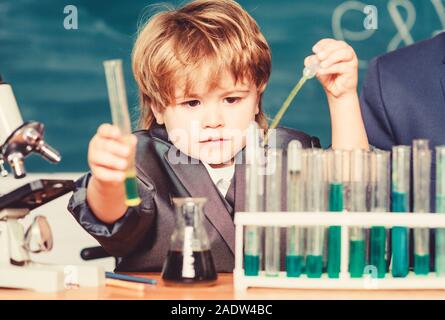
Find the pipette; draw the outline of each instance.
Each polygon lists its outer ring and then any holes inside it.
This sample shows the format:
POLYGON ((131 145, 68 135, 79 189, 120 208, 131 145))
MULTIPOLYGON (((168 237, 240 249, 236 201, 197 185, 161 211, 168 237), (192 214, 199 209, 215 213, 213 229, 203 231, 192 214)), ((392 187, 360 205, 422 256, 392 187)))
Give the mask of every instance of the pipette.
MULTIPOLYGON (((343 167, 347 159, 348 161, 347 152, 339 150, 332 150, 327 151, 328 167, 329 195, 329 199, 328 210, 332 212, 342 212, 344 208, 343 196, 344 194, 343 182, 344 180, 343 167)), ((341 227, 337 226, 330 226, 328 230, 328 251, 327 270, 329 278, 338 278, 340 273, 341 241, 341 227)))
MULTIPOLYGON (((437 146, 436 151, 436 212, 441 214, 445 213, 445 146, 437 146)), ((437 228, 436 231, 436 251, 435 270, 437 276, 445 276, 445 228, 437 228)))
MULTIPOLYGON (((122 60, 106 60, 104 63, 109 99, 112 116, 113 124, 118 126, 123 136, 124 141, 127 141, 132 133, 130 120, 128 112, 127 97, 125 87, 124 77, 122 67, 122 60)), ((136 170, 134 160, 134 154, 127 168, 125 183, 126 197, 125 204, 128 206, 137 206, 141 201, 138 193, 136 177, 136 170)))
MULTIPOLYGON (((246 205, 245 212, 260 212, 264 211, 263 192, 264 174, 262 164, 263 155, 264 150, 261 146, 261 138, 260 131, 256 122, 252 122, 247 131, 246 142, 246 205)), ((261 248, 261 228, 253 226, 245 226, 244 261, 245 276, 257 276, 260 268, 261 248)))
MULTIPOLYGON (((287 209, 291 212, 298 212, 303 211, 303 193, 302 160, 302 144, 297 140, 292 140, 288 145, 287 154, 288 158, 287 171, 287 209)), ((303 271, 304 249, 304 228, 294 226, 287 228, 286 266, 287 276, 290 277, 299 277, 303 271)))
MULTIPOLYGON (((267 150, 266 179, 266 211, 271 212, 276 212, 281 211, 281 196, 282 154, 282 150, 278 149, 271 149, 273 148, 267 150)), ((280 227, 266 227, 265 232, 265 272, 266 276, 278 276, 280 271, 280 227)))
MULTIPOLYGON (((379 150, 371 153, 371 212, 389 212, 389 198, 390 176, 390 168, 389 164, 390 154, 388 151, 381 151, 379 150)), ((387 270, 386 263, 386 231, 385 227, 375 226, 371 228, 370 243, 370 264, 376 268, 378 278, 384 278, 387 270)))
MULTIPOLYGON (((430 181, 431 159, 431 152, 428 145, 428 140, 422 139, 413 140, 413 162, 414 196, 414 212, 426 213, 430 211, 430 181)), ((414 270, 417 275, 427 275, 429 272, 429 264, 430 260, 429 249, 429 228, 416 228, 414 231, 414 244, 415 248, 414 263, 414 270)))
MULTIPOLYGON (((307 174, 305 177, 307 204, 306 211, 311 212, 322 212, 326 211, 326 174, 324 166, 324 157, 322 149, 312 149, 302 151, 307 154, 307 174)), ((307 246, 306 269, 307 278, 320 278, 323 270, 323 252, 325 227, 309 227, 307 231, 307 246)))
MULTIPOLYGON (((394 146, 392 149, 392 212, 396 214, 402 214, 409 211, 410 183, 410 154, 411 150, 410 146, 394 146)), ((408 234, 409 236, 408 228, 404 227, 392 227, 392 273, 393 277, 406 277, 409 271, 409 260, 408 249, 409 241, 408 234)))
MULTIPOLYGON (((369 157, 369 153, 363 150, 351 150, 350 174, 351 186, 351 211, 356 212, 362 212, 366 211, 366 192, 369 157)), ((365 247, 366 233, 364 228, 360 227, 352 227, 350 230, 350 256, 349 267, 351 278, 359 278, 363 276, 364 269, 366 262, 366 251, 365 247)))
POLYGON ((294 98, 298 93, 303 85, 308 79, 312 79, 316 74, 319 68, 319 63, 320 62, 316 61, 303 69, 302 76, 297 83, 290 93, 277 113, 268 129, 266 136, 264 140, 264 145, 267 145, 268 140, 270 132, 275 129, 294 98))

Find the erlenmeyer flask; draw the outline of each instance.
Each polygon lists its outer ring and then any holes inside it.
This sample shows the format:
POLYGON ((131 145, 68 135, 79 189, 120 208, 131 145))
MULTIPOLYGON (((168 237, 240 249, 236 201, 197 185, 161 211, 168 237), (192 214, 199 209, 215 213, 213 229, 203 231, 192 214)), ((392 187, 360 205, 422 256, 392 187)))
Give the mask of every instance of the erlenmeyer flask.
POLYGON ((207 198, 173 198, 173 203, 175 204, 177 216, 175 229, 171 237, 171 246, 163 266, 162 277, 166 284, 198 284, 208 285, 216 282, 217 276, 211 252, 207 233, 203 225, 203 207, 207 198))

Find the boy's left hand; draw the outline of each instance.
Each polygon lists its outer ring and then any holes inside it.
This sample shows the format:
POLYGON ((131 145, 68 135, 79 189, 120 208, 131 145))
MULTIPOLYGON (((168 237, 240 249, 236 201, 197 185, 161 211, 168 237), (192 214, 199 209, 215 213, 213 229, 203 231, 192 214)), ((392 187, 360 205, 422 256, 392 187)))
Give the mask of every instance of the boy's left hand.
POLYGON ((308 66, 318 61, 320 67, 317 72, 317 77, 325 90, 328 98, 339 98, 352 94, 357 94, 358 68, 358 60, 353 48, 343 41, 332 39, 322 39, 313 46, 314 55, 308 56, 305 60, 304 65, 308 66))

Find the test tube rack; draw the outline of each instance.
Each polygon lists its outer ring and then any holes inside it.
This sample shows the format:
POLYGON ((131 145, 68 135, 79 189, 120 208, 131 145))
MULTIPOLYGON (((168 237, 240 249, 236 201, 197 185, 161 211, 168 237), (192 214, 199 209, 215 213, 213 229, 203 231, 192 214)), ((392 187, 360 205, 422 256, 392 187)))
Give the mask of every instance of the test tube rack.
POLYGON ((415 275, 412 271, 404 278, 393 278, 389 272, 384 278, 377 278, 365 273, 362 278, 351 278, 348 270, 349 260, 349 227, 360 227, 369 228, 375 226, 390 228, 395 226, 413 228, 445 228, 445 215, 426 213, 394 214, 386 212, 343 212, 337 215, 330 212, 236 212, 235 217, 236 234, 235 245, 234 287, 236 291, 243 291, 250 287, 286 288, 305 289, 348 289, 367 290, 416 289, 445 289, 445 277, 439 277, 433 271, 426 276, 415 275), (309 278, 303 274, 298 277, 287 277, 285 272, 281 272, 277 277, 266 276, 264 272, 260 271, 258 276, 245 276, 243 262, 244 226, 256 226, 261 227, 272 226, 285 228, 291 226, 306 227, 323 226, 321 227, 341 226, 341 262, 339 278, 329 278, 325 272, 320 278, 309 278))

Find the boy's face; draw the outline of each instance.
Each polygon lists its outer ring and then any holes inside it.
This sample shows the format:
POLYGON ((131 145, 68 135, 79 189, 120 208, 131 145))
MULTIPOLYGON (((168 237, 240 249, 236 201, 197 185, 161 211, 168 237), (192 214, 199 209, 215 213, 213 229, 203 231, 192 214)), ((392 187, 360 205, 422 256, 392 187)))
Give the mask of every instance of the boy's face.
POLYGON ((254 83, 249 81, 235 83, 231 73, 227 72, 223 73, 217 87, 209 91, 208 71, 205 66, 198 70, 198 74, 202 75, 202 80, 196 82, 188 96, 184 96, 184 88, 179 86, 176 89, 176 101, 174 105, 168 107, 161 113, 154 111, 158 124, 165 124, 170 139, 175 146, 184 153, 203 162, 210 164, 214 167, 222 166, 230 164, 233 158, 245 145, 246 130, 259 111, 259 94, 254 83))

